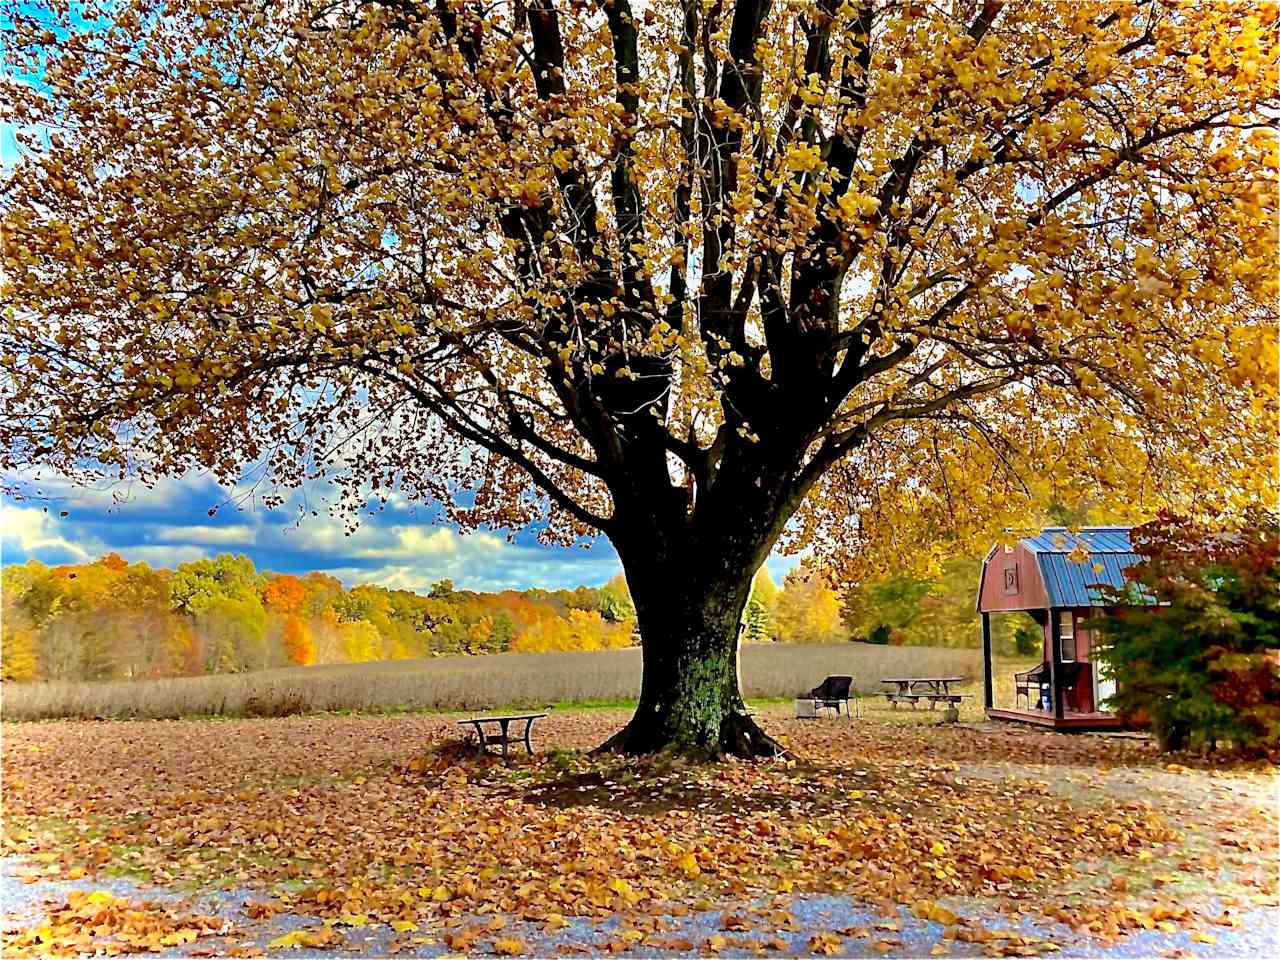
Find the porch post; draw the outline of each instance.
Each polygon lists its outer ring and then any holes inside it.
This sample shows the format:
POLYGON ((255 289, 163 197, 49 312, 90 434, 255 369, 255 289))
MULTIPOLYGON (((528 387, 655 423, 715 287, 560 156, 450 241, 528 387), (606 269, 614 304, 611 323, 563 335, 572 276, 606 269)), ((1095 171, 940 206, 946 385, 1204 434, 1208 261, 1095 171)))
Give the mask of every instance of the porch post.
POLYGON ((1047 627, 1049 638, 1050 691, 1053 713, 1055 721, 1063 720, 1064 713, 1061 690, 1059 686, 1060 668, 1060 649, 1058 633, 1060 611, 1050 607, 1047 627))
POLYGON ((984 708, 989 711, 993 706, 992 653, 992 640, 990 618, 990 613, 984 612, 981 614, 982 626, 982 644, 984 668, 984 708))

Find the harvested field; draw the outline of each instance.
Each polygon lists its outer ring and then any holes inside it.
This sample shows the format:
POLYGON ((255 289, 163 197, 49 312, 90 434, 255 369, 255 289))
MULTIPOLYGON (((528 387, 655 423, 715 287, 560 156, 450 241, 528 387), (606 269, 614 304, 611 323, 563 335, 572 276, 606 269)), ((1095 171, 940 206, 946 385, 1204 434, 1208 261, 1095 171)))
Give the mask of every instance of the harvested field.
MULTIPOLYGON (((70 718, 172 718, 203 715, 266 716, 332 711, 379 712, 488 709, 500 706, 534 707, 555 703, 631 700, 637 696, 642 669, 639 648, 613 651, 509 654, 299 667, 242 674, 135 681, 5 684, 0 711, 3 720, 70 718)), ((744 694, 750 698, 790 697, 817 684, 827 674, 852 674, 860 692, 880 693, 879 677, 905 674, 980 677, 981 664, 978 650, 845 644, 833 645, 745 645, 740 659, 744 694)))

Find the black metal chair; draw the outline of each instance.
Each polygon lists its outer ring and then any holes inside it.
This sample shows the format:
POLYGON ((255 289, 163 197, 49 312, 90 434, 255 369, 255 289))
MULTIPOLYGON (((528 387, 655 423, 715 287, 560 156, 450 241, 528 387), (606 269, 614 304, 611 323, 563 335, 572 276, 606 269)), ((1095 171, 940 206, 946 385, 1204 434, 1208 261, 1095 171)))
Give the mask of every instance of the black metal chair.
POLYGON ((850 694, 853 678, 849 676, 829 676, 824 679, 823 683, 809 692, 809 697, 813 699, 816 709, 833 709, 838 717, 842 703, 846 715, 850 715, 850 694))

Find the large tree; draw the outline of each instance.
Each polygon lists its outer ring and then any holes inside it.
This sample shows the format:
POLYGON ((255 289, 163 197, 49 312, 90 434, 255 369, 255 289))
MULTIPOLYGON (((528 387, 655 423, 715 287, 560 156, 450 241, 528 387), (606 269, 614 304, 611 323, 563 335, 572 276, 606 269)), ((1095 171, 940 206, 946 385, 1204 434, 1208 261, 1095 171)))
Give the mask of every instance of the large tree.
POLYGON ((0 116, 21 130, 21 157, 4 175, 3 466, 153 477, 204 467, 229 483, 253 466, 286 490, 313 477, 335 480, 351 510, 390 488, 441 502, 459 524, 536 525, 552 540, 604 533, 621 555, 644 643, 643 685, 637 715, 612 743, 629 751, 761 754, 777 747, 744 713, 735 671, 738 627, 753 573, 782 536, 827 554, 905 535, 893 518, 908 515, 970 533, 994 529, 1041 493, 1225 506, 1275 490, 1276 7, 1235 3, 918 0, 662 0, 633 9, 628 0, 288 0, 26 0, 4 4, 8 52, 0 116))

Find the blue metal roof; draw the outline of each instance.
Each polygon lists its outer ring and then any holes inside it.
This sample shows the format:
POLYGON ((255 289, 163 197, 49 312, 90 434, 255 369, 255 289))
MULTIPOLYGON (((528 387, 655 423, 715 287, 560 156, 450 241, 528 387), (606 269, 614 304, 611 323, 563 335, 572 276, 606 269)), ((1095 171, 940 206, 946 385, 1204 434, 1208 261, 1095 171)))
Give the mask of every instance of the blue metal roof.
POLYGON ((1050 607, 1086 607, 1103 605, 1099 584, 1122 589, 1126 584, 1123 570, 1141 560, 1135 553, 1092 553, 1087 561, 1077 562, 1064 553, 1041 552, 1036 557, 1050 607))
POLYGON ((1108 553, 1133 554, 1129 527, 1107 527, 1085 528, 1073 534, 1066 527, 1044 528, 1034 537, 1023 538, 1019 543, 1032 553, 1070 553, 1082 541, 1091 553, 1108 553))
MULTIPOLYGON (((1049 527, 1032 536, 1021 538, 1017 544, 1033 556, 1046 596, 1046 605, 1050 608, 1078 608, 1104 605, 1099 586, 1121 589, 1135 586, 1125 579, 1124 571, 1143 559, 1133 548, 1130 536, 1132 527, 1104 527, 1086 528, 1074 533, 1063 527, 1049 527), (1087 559, 1078 562, 1070 556, 1081 543, 1087 551, 1087 559)), ((1001 547, 996 543, 983 561, 976 607, 981 613, 983 592, 988 566, 1001 547)), ((1139 587, 1134 602, 1158 602, 1139 587)))
POLYGON ((1129 527, 1085 528, 1074 534, 1065 527, 1044 528, 1038 535, 1020 540, 1020 545, 1035 555, 1050 607, 1078 607, 1099 606, 1103 603, 1099 585, 1122 589, 1127 582, 1123 571, 1141 560, 1132 547, 1129 527), (1082 543, 1088 552, 1087 560, 1078 561, 1068 556, 1082 543))

